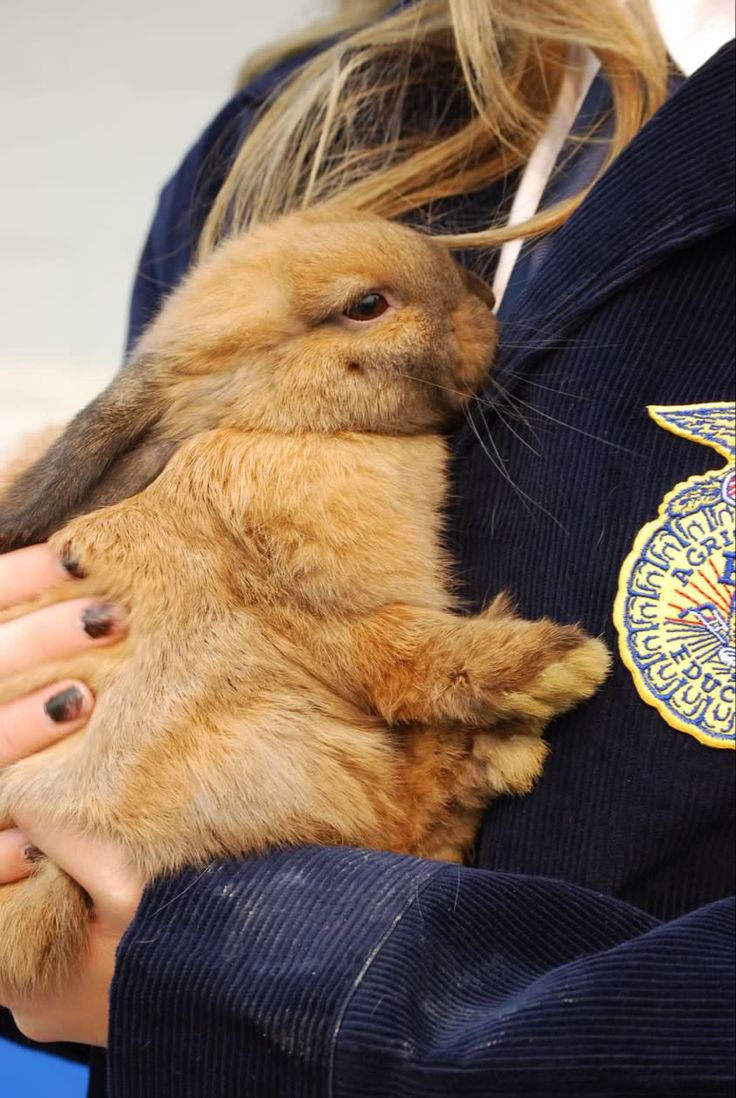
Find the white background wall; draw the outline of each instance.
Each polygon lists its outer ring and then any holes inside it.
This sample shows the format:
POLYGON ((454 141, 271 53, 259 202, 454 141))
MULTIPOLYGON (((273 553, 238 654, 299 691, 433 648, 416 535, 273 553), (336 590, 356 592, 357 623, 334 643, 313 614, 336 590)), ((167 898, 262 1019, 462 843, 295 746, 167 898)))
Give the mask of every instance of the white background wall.
POLYGON ((332 6, 324 0, 96 0, 0 0, 0 457, 22 433, 38 425, 65 420, 105 383, 121 360, 131 278, 159 188, 202 128, 230 95, 239 64, 253 49, 310 21, 332 6))

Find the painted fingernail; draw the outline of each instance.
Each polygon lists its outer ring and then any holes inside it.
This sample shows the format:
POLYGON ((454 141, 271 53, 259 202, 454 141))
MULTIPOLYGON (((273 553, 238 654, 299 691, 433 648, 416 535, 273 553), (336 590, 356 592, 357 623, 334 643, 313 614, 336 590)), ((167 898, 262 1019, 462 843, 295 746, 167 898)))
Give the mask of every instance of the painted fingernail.
POLYGON ((45 712, 50 719, 58 724, 70 723, 82 717, 88 709, 88 700, 84 693, 76 686, 69 686, 50 698, 44 705, 45 712))
POLYGON ((88 607, 83 613, 81 619, 83 629, 91 639, 103 638, 123 631, 124 623, 124 617, 122 611, 112 603, 99 603, 88 607))
POLYGON ((23 854, 26 861, 32 864, 36 864, 45 857, 43 853, 39 848, 32 844, 30 844, 24 848, 23 854))
POLYGON ((61 560, 61 564, 66 573, 73 578, 82 579, 86 578, 87 574, 78 561, 71 557, 66 557, 61 560))

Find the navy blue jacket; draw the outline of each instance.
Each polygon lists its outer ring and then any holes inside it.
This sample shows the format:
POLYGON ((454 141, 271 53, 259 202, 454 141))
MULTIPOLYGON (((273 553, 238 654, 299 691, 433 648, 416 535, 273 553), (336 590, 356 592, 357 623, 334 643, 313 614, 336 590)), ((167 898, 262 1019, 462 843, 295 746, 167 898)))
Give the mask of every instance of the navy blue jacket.
MULTIPOLYGON (((731 1095, 733 1083, 733 754, 704 726, 699 739, 643 697, 620 653, 612 618, 622 565, 676 485, 724 465, 724 456, 654 422, 646 406, 706 405, 733 399, 734 52, 730 45, 683 85, 630 145, 562 231, 506 324, 484 414, 454 438, 454 491, 448 530, 465 595, 478 608, 498 589, 511 590, 525 616, 581 622, 616 652, 614 672, 598 696, 551 729, 552 757, 539 787, 527 798, 500 800, 487 811, 474 866, 462 868, 376 852, 328 848, 297 849, 184 874, 149 888, 118 953, 106 1071, 109 1098, 234 1098, 507 1095, 731 1095)), ((187 267, 200 222, 268 81, 260 81, 232 101, 204 135, 164 191, 135 287, 131 331, 134 337, 187 267)), ((682 646, 667 659, 695 683, 687 697, 705 705, 711 680, 692 669, 715 627, 704 597, 686 603, 682 646)), ((726 604, 732 593, 722 544, 723 573, 705 593, 726 604)), ((694 528, 679 527, 682 552, 694 554, 694 528)), ((102 1094, 104 1066, 98 1061, 92 1088, 102 1094)), ((636 597, 638 577, 623 590, 636 597)))

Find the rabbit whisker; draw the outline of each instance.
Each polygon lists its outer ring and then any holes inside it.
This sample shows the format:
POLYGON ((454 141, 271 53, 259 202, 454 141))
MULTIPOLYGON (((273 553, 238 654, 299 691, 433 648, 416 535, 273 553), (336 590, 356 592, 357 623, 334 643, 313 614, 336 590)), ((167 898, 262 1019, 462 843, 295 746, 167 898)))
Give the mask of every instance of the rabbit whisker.
POLYGON ((461 397, 465 400, 474 396, 471 390, 463 391, 459 390, 430 381, 427 379, 412 375, 403 372, 397 371, 398 376, 404 377, 406 379, 444 391, 453 395, 461 397))
POLYGON ((465 405, 463 409, 466 420, 475 437, 484 453, 494 467, 508 483, 518 497, 528 513, 530 505, 543 513, 564 533, 569 535, 569 531, 557 517, 527 493, 513 480, 497 447, 483 414, 480 403, 476 405, 486 430, 488 441, 493 448, 494 453, 491 452, 483 439, 473 418, 472 411, 465 405))

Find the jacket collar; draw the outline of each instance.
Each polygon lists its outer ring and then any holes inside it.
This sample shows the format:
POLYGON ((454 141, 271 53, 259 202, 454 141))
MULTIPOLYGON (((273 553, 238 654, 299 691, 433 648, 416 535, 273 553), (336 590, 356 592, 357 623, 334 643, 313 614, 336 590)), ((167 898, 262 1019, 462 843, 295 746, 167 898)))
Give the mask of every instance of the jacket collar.
POLYGON ((519 371, 519 362, 548 348, 571 331, 604 299, 658 263, 668 253, 712 233, 734 217, 734 42, 729 43, 682 85, 618 158, 577 211, 557 234, 542 268, 520 297, 515 317, 504 326, 496 376, 508 378, 519 371))

